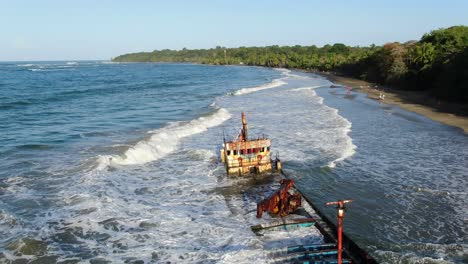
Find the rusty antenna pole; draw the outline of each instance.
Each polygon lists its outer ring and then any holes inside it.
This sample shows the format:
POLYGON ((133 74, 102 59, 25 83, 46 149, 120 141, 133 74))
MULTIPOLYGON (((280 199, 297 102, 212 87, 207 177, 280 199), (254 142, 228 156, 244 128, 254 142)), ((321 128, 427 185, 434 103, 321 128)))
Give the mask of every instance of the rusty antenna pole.
POLYGON ((346 209, 345 204, 348 203, 355 201, 353 200, 337 200, 339 201, 325 203, 327 204, 325 205, 337 205, 337 216, 338 228, 337 232, 338 240, 338 264, 342 264, 342 240, 343 224, 344 214, 346 209))
POLYGON ((242 119, 243 129, 242 128, 243 132, 243 137, 246 142, 248 139, 248 127, 246 119, 244 112, 243 111, 241 115, 242 119))

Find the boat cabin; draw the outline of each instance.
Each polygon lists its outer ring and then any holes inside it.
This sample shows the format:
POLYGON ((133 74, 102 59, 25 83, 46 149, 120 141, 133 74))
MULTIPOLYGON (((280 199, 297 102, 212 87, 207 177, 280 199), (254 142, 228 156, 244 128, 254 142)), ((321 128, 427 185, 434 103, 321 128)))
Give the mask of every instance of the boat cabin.
POLYGON ((225 165, 228 175, 238 175, 254 173, 261 173, 273 170, 272 169, 272 162, 270 156, 270 149, 271 143, 270 139, 266 138, 249 139, 248 134, 248 125, 244 113, 242 113, 242 128, 236 140, 232 141, 228 141, 224 140, 224 144, 220 151, 221 160, 225 165))

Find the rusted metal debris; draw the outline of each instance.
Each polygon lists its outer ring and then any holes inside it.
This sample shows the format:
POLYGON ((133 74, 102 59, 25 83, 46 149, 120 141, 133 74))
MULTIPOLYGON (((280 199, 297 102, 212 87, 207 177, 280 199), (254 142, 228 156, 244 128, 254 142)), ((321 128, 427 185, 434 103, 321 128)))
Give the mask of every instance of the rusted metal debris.
POLYGON ((283 217, 293 212, 301 206, 301 195, 297 193, 292 194, 288 191, 294 186, 294 181, 290 179, 281 179, 280 182, 281 186, 279 190, 274 193, 273 195, 257 204, 257 218, 261 218, 264 211, 273 215, 277 215, 283 217))

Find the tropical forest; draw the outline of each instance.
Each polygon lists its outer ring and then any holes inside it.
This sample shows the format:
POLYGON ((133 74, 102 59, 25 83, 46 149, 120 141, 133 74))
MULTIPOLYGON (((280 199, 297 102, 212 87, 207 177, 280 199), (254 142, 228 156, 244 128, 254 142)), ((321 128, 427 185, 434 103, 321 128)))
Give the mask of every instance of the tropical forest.
POLYGON ((151 52, 132 53, 119 56, 112 60, 116 62, 177 62, 222 65, 245 65, 299 69, 316 72, 331 72, 335 74, 356 78, 393 87, 402 90, 426 91, 436 98, 443 100, 462 103, 468 103, 468 26, 454 26, 447 28, 434 30, 422 36, 420 40, 414 40, 403 43, 395 42, 385 44, 381 46, 371 45, 367 47, 353 47, 339 43, 318 47, 314 45, 308 46, 278 46, 225 48, 220 46, 210 49, 155 50, 151 52))

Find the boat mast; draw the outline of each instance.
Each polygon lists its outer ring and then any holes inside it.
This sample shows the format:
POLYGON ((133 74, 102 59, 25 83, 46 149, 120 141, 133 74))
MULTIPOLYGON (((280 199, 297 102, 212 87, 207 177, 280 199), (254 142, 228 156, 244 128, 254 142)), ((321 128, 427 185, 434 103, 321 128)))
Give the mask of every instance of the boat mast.
POLYGON ((242 117, 242 123, 243 127, 241 132, 242 138, 244 141, 248 141, 248 127, 246 119, 244 112, 243 111, 241 115, 242 117))

